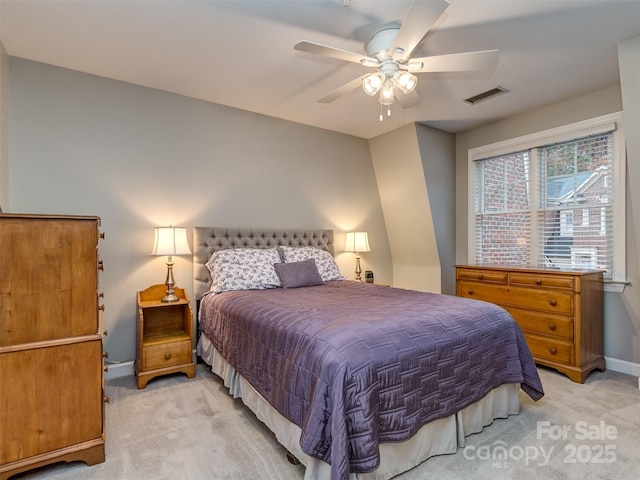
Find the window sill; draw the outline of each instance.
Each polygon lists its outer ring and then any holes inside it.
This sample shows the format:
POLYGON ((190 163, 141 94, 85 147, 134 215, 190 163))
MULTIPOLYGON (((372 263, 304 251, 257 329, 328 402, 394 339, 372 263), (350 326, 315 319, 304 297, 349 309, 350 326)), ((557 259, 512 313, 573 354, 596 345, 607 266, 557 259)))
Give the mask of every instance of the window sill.
POLYGON ((627 281, 604 281, 604 292, 615 293, 622 294, 626 286, 631 283, 627 281))

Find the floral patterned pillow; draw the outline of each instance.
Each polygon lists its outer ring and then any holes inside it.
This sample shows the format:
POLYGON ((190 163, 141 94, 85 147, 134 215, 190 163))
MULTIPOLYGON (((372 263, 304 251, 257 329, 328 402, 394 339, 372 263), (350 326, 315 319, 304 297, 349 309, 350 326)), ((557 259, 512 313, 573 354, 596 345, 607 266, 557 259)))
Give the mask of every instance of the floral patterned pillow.
POLYGON ((274 263, 282 263, 277 248, 262 249, 258 248, 237 248, 221 250, 213 253, 206 265, 210 272, 212 280, 211 291, 217 293, 234 290, 243 290, 275 288, 282 285, 274 267, 274 263))
POLYGON ((332 280, 344 280, 345 278, 341 273, 332 255, 327 251, 314 247, 297 247, 281 246, 280 248, 283 254, 284 263, 303 261, 312 258, 315 260, 317 268, 324 282, 332 280))

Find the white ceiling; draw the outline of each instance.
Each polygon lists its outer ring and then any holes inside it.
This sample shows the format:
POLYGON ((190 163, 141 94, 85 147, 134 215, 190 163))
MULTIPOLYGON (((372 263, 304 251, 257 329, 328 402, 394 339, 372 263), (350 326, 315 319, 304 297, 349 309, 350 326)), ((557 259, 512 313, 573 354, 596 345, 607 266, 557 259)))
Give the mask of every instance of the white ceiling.
POLYGON ((380 123, 378 100, 357 89, 330 104, 317 103, 319 98, 368 71, 364 66, 293 51, 295 42, 306 40, 365 54, 365 43, 379 26, 402 21, 412 2, 403 0, 200 0, 0 0, 0 37, 9 55, 145 86, 369 139, 414 121, 452 132, 459 132, 487 122, 617 84, 619 80, 616 44, 640 34, 640 0, 449 0, 450 5, 412 55, 423 56, 493 49, 501 50, 496 70, 489 73, 440 73, 420 74, 417 90, 423 102, 404 111, 396 102, 392 108, 392 116, 380 123), (511 92, 472 106, 462 100, 499 85, 511 92))

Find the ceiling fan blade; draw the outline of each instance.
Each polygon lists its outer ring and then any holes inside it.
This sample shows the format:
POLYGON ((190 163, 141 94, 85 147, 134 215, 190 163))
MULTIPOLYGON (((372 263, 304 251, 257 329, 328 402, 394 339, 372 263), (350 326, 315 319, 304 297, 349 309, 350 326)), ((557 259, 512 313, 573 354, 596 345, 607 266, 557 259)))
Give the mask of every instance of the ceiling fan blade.
POLYGON ((374 58, 352 52, 308 41, 300 41, 294 46, 294 50, 337 59, 360 64, 367 66, 375 67, 379 65, 378 60, 374 58))
POLYGON ((424 37, 431 27, 447 8, 450 4, 445 0, 431 1, 415 0, 414 1, 405 17, 389 51, 395 60, 402 62, 406 61, 418 44, 424 37))
POLYGON ((364 74, 363 76, 357 78, 345 84, 318 100, 319 103, 330 103, 347 93, 357 88, 362 86, 362 79, 364 78, 364 74))
POLYGON ((412 90, 409 94, 405 94, 401 93, 396 94, 396 100, 399 102, 403 109, 407 109, 419 104, 422 100, 420 96, 416 90, 412 90))
POLYGON ((437 72, 480 71, 489 71, 495 68, 499 54, 499 50, 482 51, 416 58, 411 58, 407 65, 409 72, 414 73, 437 72))

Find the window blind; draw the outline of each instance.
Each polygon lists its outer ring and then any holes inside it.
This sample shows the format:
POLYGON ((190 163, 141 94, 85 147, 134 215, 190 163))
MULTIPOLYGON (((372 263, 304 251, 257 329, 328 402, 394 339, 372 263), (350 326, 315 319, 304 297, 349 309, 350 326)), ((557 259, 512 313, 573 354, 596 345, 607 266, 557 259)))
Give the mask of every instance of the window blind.
POLYGON ((477 263, 482 264, 525 265, 529 263, 531 240, 531 197, 529 152, 523 151, 475 162, 476 172, 476 208, 475 219, 476 223, 475 234, 477 263))
POLYGON ((610 132, 551 145, 543 146, 538 149, 539 160, 538 205, 538 258, 543 258, 551 266, 560 268, 601 269, 610 278, 613 266, 613 203, 615 199, 613 185, 614 164, 612 136, 610 132))
POLYGON ((614 145, 612 132, 601 132, 573 140, 530 148, 520 151, 482 159, 475 161, 475 261, 479 264, 497 264, 515 266, 533 265, 553 268, 600 269, 605 271, 604 278, 611 278, 613 262, 614 201, 614 145))

